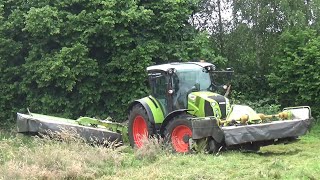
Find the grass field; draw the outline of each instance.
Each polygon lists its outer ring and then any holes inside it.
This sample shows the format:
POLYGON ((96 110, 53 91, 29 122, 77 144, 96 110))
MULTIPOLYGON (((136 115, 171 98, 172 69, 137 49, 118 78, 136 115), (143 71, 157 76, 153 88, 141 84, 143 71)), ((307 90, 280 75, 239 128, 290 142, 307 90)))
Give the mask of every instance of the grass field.
POLYGON ((39 138, 26 136, 12 132, 4 131, 0 131, 0 178, 5 179, 320 179, 320 125, 316 125, 308 135, 302 137, 300 141, 294 144, 271 146, 263 147, 259 153, 253 153, 234 151, 222 152, 216 155, 202 154, 177 154, 161 149, 157 143, 151 141, 144 149, 138 150, 133 150, 129 147, 123 146, 119 148, 110 148, 96 147, 84 143, 80 140, 68 135, 62 136, 63 142, 46 138, 39 138))

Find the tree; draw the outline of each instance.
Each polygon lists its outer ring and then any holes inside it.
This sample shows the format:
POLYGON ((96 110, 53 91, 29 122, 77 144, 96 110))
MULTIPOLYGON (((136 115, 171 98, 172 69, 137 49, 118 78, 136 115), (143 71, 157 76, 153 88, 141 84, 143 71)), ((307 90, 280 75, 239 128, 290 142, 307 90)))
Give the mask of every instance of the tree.
POLYGON ((231 2, 227 0, 202 0, 199 4, 199 11, 193 14, 191 20, 192 24, 200 30, 209 32, 211 35, 212 45, 221 56, 226 56, 225 43, 225 35, 229 32, 231 25, 231 17, 229 17, 231 9, 231 2))
POLYGON ((126 1, 111 0, 107 1, 101 0, 88 1, 82 0, 47 0, 43 1, 33 0, 1 1, 0 12, 0 35, 1 40, 0 59, 0 71, 4 75, 0 77, 1 87, 0 97, 1 119, 8 119, 8 110, 15 112, 22 108, 29 107, 31 111, 68 117, 89 116, 94 116, 103 118, 109 115, 118 120, 125 120, 127 106, 132 100, 145 96, 148 92, 145 82, 146 78, 146 67, 153 64, 194 59, 209 59, 214 60, 215 57, 206 33, 200 33, 191 26, 188 22, 190 15, 195 11, 198 0, 126 1))
POLYGON ((262 0, 239 0, 235 1, 215 0, 202 0, 199 5, 200 11, 194 14, 192 21, 197 28, 201 30, 205 30, 211 33, 212 46, 219 55, 227 59, 227 66, 234 68, 235 72, 233 80, 233 89, 246 95, 247 99, 254 100, 260 99, 264 97, 276 96, 275 91, 269 84, 267 76, 271 73, 271 69, 279 63, 273 59, 279 52, 281 43, 280 40, 281 34, 289 30, 302 31, 306 28, 311 28, 318 31, 319 7, 319 1, 315 0, 300 1, 284 0, 272 0, 268 1, 262 0), (232 12, 230 17, 228 11, 232 12))
POLYGON ((280 43, 280 50, 274 60, 275 61, 272 73, 268 77, 271 85, 276 91, 279 102, 285 106, 308 105, 312 107, 314 115, 319 115, 320 99, 320 75, 318 70, 320 67, 320 36, 316 34, 316 31, 309 29, 302 31, 287 31, 281 35, 280 43))

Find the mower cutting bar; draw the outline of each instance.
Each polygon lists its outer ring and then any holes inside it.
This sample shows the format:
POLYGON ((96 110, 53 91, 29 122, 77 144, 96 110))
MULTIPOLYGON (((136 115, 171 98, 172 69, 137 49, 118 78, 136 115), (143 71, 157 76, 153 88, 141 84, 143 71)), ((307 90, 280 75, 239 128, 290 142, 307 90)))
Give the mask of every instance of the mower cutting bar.
POLYGON ((311 115, 311 111, 310 107, 306 106, 302 106, 298 107, 293 107, 285 108, 284 111, 290 111, 290 117, 294 119, 286 120, 282 120, 266 122, 265 123, 253 124, 226 126, 219 127, 217 121, 214 117, 200 118, 194 118, 190 119, 192 122, 192 139, 199 139, 211 136, 213 138, 219 143, 223 142, 228 146, 254 142, 261 142, 283 140, 286 138, 298 137, 304 135, 311 128, 311 124, 313 119, 311 115))
POLYGON ((38 133, 47 134, 50 132, 56 133, 65 130, 75 130, 78 135, 86 140, 90 142, 95 141, 102 142, 107 141, 114 142, 118 142, 122 141, 122 135, 119 133, 113 132, 105 128, 98 128, 79 125, 75 120, 72 120, 63 118, 59 118, 51 116, 36 114, 35 113, 29 114, 25 114, 17 113, 17 122, 18 132, 23 133, 38 133))
POLYGON ((303 120, 294 120, 276 121, 269 123, 251 125, 241 126, 234 126, 222 127, 224 134, 225 138, 225 142, 227 146, 245 143, 251 142, 262 141, 273 140, 290 137, 297 137, 306 134, 310 127, 311 123, 311 119, 307 119, 303 120))

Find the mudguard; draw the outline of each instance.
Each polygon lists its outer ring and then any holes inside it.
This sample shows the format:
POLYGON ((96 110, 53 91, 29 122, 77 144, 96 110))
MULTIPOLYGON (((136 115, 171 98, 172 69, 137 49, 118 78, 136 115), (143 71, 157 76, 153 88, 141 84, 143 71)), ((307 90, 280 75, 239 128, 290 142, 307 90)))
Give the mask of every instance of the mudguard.
POLYGON ((137 104, 141 104, 144 108, 146 111, 148 116, 151 123, 156 124, 160 124, 163 122, 164 118, 164 114, 161 108, 159 103, 151 96, 147 96, 147 97, 137 100, 136 100, 129 105, 128 112, 129 113, 131 108, 135 105, 137 104))

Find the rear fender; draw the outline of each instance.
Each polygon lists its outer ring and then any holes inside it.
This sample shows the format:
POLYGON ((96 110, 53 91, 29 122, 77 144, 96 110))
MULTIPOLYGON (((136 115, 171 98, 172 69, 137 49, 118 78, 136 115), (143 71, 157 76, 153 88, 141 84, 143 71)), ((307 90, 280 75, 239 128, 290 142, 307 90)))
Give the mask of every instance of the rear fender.
POLYGON ((154 124, 158 124, 162 123, 164 119, 164 115, 162 110, 158 102, 157 102, 151 97, 149 96, 138 100, 136 100, 129 105, 128 112, 129 113, 133 106, 137 104, 141 104, 144 108, 146 111, 149 118, 149 121, 154 124))
POLYGON ((133 107, 134 106, 138 104, 142 105, 143 107, 146 111, 150 122, 154 124, 155 122, 154 123, 154 118, 152 114, 152 112, 150 108, 146 102, 144 101, 142 100, 144 99, 140 99, 138 100, 133 101, 135 102, 130 103, 129 107, 128 108, 128 113, 129 115, 130 111, 133 107))

